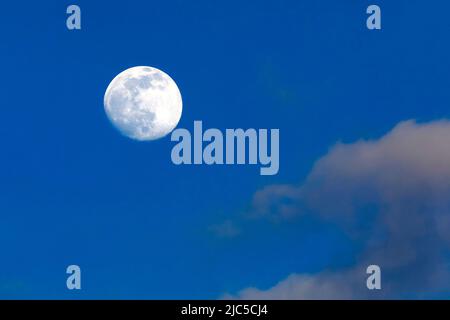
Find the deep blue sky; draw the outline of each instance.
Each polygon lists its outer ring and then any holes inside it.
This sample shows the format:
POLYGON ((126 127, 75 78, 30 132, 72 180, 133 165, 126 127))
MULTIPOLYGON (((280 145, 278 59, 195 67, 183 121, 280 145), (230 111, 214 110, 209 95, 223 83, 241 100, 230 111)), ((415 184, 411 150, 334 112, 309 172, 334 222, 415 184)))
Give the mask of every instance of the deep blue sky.
POLYGON ((448 41, 450 2, 399 0, 393 1, 140 1, 75 1, 82 9, 82 31, 70 31, 65 28, 67 2, 35 1, 2 3, 0 24, 2 61, 0 147, 0 298, 213 298, 251 286, 267 288, 294 272, 316 272, 351 264, 360 244, 351 241, 338 227, 308 219, 282 225, 263 222, 248 223, 245 232, 231 239, 217 238, 209 227, 240 215, 248 206, 254 192, 267 184, 301 182, 316 161, 337 141, 350 141, 381 136, 400 121, 413 118, 423 121, 449 117, 450 46, 448 41), (122 136, 110 125, 103 109, 103 95, 110 81, 123 70, 140 64, 161 68, 177 82, 183 97, 183 115, 178 127, 192 128, 194 120, 203 120, 204 127, 229 128, 280 128, 280 170, 277 176, 260 176, 258 166, 174 166, 170 159, 170 137, 148 143, 135 142, 122 136), (81 265, 83 290, 74 293, 67 290, 65 268, 70 264, 81 265), (369 31, 366 27, 366 7, 374 2, 382 7, 382 31, 369 31))

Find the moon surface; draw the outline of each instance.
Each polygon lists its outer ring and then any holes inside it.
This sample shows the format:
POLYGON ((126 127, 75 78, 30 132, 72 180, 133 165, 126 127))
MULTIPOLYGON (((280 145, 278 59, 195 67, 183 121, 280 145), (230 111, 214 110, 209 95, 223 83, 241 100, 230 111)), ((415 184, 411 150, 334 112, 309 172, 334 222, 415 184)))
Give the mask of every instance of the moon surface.
POLYGON ((107 89, 104 96, 104 105, 105 111, 109 119, 116 128, 124 135, 130 138, 141 141, 155 140, 165 136, 171 132, 177 125, 181 117, 182 111, 182 101, 181 94, 176 84, 171 77, 162 71, 156 68, 144 66, 138 66, 123 71, 112 80, 107 89))

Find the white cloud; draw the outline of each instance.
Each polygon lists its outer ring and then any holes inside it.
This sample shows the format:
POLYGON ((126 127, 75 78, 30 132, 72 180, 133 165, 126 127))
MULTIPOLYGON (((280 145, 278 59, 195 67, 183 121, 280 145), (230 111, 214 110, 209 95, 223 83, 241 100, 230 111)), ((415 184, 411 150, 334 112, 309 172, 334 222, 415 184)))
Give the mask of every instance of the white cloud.
POLYGON ((235 296, 229 295, 225 296, 224 299, 262 300, 295 300, 308 299, 312 300, 323 299, 349 299, 356 298, 355 289, 350 285, 355 285, 354 279, 347 277, 347 275, 342 276, 337 274, 331 274, 324 273, 319 275, 305 275, 293 274, 288 277, 269 289, 265 290, 261 290, 254 288, 248 288, 241 291, 235 296))
POLYGON ((237 296, 248 299, 269 298, 330 298, 367 297, 368 290, 361 290, 360 284, 365 285, 365 267, 373 263, 382 266, 384 282, 388 284, 383 290, 384 297, 394 297, 405 294, 422 294, 450 288, 445 254, 449 252, 450 235, 450 121, 443 120, 424 124, 408 121, 402 122, 379 140, 362 140, 348 144, 338 143, 323 157, 317 161, 303 184, 297 185, 274 185, 266 187, 255 194, 252 203, 254 216, 275 218, 281 220, 305 214, 313 214, 342 226, 364 249, 357 263, 353 268, 327 273, 312 275, 293 274, 269 290, 244 289, 237 296), (370 210, 375 211, 375 217, 368 227, 364 216, 370 210))

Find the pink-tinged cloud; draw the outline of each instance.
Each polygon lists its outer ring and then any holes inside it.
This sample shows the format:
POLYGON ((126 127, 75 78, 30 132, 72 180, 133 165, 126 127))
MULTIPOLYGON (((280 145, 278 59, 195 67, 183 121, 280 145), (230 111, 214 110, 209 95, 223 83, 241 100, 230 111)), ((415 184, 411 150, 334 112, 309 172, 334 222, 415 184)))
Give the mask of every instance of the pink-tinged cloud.
POLYGON ((363 245, 363 250, 357 258, 357 265, 347 269, 310 275, 293 274, 267 290, 251 288, 242 290, 235 297, 248 299, 271 298, 289 299, 314 298, 372 298, 374 294, 365 288, 365 268, 371 264, 378 264, 382 269, 384 287, 376 296, 388 298, 403 297, 423 297, 450 290, 449 272, 450 234, 450 121, 443 120, 422 124, 411 121, 402 122, 378 140, 362 140, 348 144, 339 143, 332 147, 326 155, 317 161, 304 182, 298 185, 274 185, 266 187, 255 194, 252 203, 252 216, 267 217, 281 221, 294 218, 301 219, 302 215, 313 214, 329 222, 338 224, 358 243, 363 245), (370 211, 375 212, 368 226, 365 216, 370 211))

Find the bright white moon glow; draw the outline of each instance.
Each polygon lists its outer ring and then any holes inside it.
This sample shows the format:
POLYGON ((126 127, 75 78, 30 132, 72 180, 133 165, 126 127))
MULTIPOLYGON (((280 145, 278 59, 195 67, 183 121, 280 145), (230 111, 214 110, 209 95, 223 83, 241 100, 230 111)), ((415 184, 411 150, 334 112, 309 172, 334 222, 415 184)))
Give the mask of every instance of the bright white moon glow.
POLYGON ((113 124, 121 133, 130 138, 142 141, 158 139, 170 133, 177 125, 181 117, 182 109, 182 100, 180 92, 175 82, 167 74, 160 70, 155 68, 143 66, 139 66, 125 70, 114 78, 109 85, 105 93, 104 100, 104 106, 107 116, 113 124))

